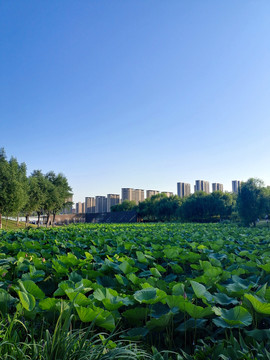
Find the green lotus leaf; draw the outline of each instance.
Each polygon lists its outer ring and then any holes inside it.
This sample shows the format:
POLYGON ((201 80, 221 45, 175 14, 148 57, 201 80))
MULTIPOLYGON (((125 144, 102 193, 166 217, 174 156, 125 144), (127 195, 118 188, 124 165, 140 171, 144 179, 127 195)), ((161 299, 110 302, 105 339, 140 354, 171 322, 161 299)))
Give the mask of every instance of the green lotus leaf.
POLYGON ((23 284, 23 286, 26 292, 31 294, 37 299, 44 299, 45 295, 43 291, 31 280, 27 280, 23 281, 20 281, 19 284, 23 284))
POLYGON ((157 331, 161 331, 167 327, 170 323, 172 319, 173 315, 172 313, 167 313, 169 314, 165 314, 158 318, 154 318, 147 322, 146 325, 147 329, 157 331))
POLYGON ((149 330, 145 327, 138 327, 130 330, 122 335, 120 335, 120 337, 125 339, 128 340, 136 341, 140 340, 146 336, 149 332, 149 330))
POLYGON ((144 264, 148 264, 148 261, 144 254, 140 251, 136 251, 136 255, 139 262, 144 264))
POLYGON ((75 292, 73 289, 69 289, 65 291, 67 292, 66 293, 69 298, 73 303, 78 305, 81 306, 86 306, 92 303, 92 300, 88 298, 83 294, 79 292, 75 292))
POLYGON ((42 310, 46 310, 51 311, 55 309, 56 309, 56 305, 59 301, 59 299, 51 298, 48 298, 44 299, 39 302, 39 306, 41 309, 42 310))
POLYGON ((270 315, 270 303, 267 303, 262 301, 258 298, 250 294, 245 294, 244 297, 249 300, 253 307, 255 311, 261 314, 268 315, 270 315))
POLYGON ((141 303, 145 303, 150 304, 154 303, 155 298, 156 300, 157 293, 157 289, 153 288, 145 288, 147 289, 138 290, 134 295, 134 299, 141 303))
POLYGON ((155 268, 150 268, 150 271, 153 276, 159 278, 162 276, 159 271, 155 268))
POLYGON ((28 293, 22 291, 18 291, 18 294, 22 305, 27 311, 31 311, 35 308, 36 302, 35 297, 32 295, 28 293))
POLYGON ((244 307, 240 306, 237 306, 233 308, 228 310, 216 307, 213 307, 213 310, 216 315, 220 316, 221 319, 214 319, 213 322, 214 322, 216 326, 227 327, 236 327, 236 328, 240 327, 249 326, 252 322, 252 317, 250 313, 244 307))

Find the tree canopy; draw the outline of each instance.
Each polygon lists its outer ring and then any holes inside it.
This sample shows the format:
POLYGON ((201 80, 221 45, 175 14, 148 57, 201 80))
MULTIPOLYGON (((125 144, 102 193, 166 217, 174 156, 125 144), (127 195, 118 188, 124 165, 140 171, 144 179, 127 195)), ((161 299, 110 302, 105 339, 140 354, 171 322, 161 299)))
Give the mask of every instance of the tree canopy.
POLYGON ((264 187, 263 182, 259 179, 251 178, 246 182, 242 182, 240 188, 237 200, 237 206, 239 215, 243 223, 246 225, 252 224, 256 227, 256 222, 258 218, 263 217, 268 214, 269 211, 270 193, 269 189, 264 187))
POLYGON ((8 161, 3 147, 0 151, 0 229, 3 225, 1 220, 2 214, 6 216, 17 216, 20 214, 26 216, 26 225, 27 225, 30 214, 37 213, 39 224, 41 214, 45 213, 49 217, 52 213, 54 217, 63 208, 67 205, 67 200, 72 194, 71 189, 66 178, 63 174, 56 174, 51 171, 44 175, 41 170, 34 170, 31 175, 27 178, 25 163, 19 164, 17 160, 13 157, 8 161))

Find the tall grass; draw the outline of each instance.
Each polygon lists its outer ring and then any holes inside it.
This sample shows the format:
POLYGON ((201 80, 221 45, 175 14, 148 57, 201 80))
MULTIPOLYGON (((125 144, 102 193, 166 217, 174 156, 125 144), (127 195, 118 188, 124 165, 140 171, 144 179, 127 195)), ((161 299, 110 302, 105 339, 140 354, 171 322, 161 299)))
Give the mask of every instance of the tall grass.
POLYGON ((108 335, 104 333, 94 334, 92 325, 86 329, 72 329, 72 315, 68 317, 60 315, 57 322, 54 330, 51 334, 48 329, 42 331, 38 340, 34 339, 31 329, 28 329, 24 323, 16 318, 17 317, 2 319, 0 323, 0 359, 29 360, 97 360, 116 360, 120 359, 133 360, 137 360, 152 359, 153 357, 145 351, 140 348, 137 343, 120 340, 115 340, 117 334, 108 335))

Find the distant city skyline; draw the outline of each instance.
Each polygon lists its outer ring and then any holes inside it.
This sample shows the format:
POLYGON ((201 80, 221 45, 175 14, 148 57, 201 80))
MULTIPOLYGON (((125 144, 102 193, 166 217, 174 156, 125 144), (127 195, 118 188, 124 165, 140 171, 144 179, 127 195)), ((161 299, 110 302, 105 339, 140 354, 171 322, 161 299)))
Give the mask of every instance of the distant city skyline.
POLYGON ((169 196, 176 195, 182 198, 189 196, 193 194, 198 191, 203 191, 210 195, 210 192, 219 191, 224 192, 237 193, 240 187, 241 181, 239 180, 231 180, 231 187, 230 191, 224 190, 223 183, 212 183, 212 191, 210 191, 210 185, 209 181, 203 180, 195 180, 195 184, 193 186, 194 191, 191 192, 191 184, 182 182, 177 182, 176 186, 177 190, 176 192, 169 192, 157 190, 142 189, 126 188, 121 188, 121 194, 107 194, 107 198, 105 195, 99 196, 85 197, 85 202, 74 202, 74 209, 76 213, 80 212, 80 211, 89 213, 110 212, 111 206, 119 204, 125 200, 130 201, 134 201, 137 205, 146 199, 150 198, 155 195, 164 194, 169 197, 169 196))
MULTIPOLYGON (((217 190, 213 190, 213 185, 217 186, 218 190, 221 189, 220 191, 227 192, 237 192, 239 185, 242 181, 246 181, 249 179, 244 179, 246 180, 230 180, 230 186, 227 186, 227 188, 225 188, 224 183, 220 182, 215 182, 207 181, 209 184, 209 193, 215 191, 217 190), (237 181, 237 187, 234 188, 234 191, 233 188, 232 181, 237 181)), ((144 188, 145 194, 145 200, 147 197, 147 191, 153 192, 154 191, 153 195, 164 192, 165 191, 157 190, 151 190, 144 188)), ((83 194, 82 198, 77 196, 77 198, 75 193, 73 196, 74 205, 77 202, 82 202, 84 198, 86 198, 83 194)), ((192 180, 194 181, 189 183, 187 182, 181 182, 184 184, 190 184, 190 194, 194 193, 195 180, 192 180)), ((178 192, 177 190, 177 182, 174 191, 167 191, 172 193, 176 196, 178 192)), ((119 195, 121 200, 122 187, 120 190, 116 191, 115 194, 119 195)), ((91 191, 91 197, 95 198, 95 196, 94 191, 91 191)), ((102 196, 107 196, 106 189, 102 196)), ((268 184, 263 181, 266 187, 270 185, 268 184)), ((259 177, 253 176, 253 178, 257 178, 259 177)), ((132 189, 134 188, 129 188, 132 189)))
POLYGON ((121 187, 176 192, 177 181, 191 184, 191 192, 195 179, 204 179, 210 183, 222 183, 225 191, 231 191, 231 179, 246 180, 251 177, 258 177, 270 186, 269 148, 270 138, 270 45, 269 1, 198 1, 192 2, 175 0, 167 1, 154 0, 144 1, 89 1, 79 2, 68 0, 64 2, 33 0, 0 1, 1 44, 0 101, 0 147, 4 147, 8 158, 12 156, 27 164, 28 174, 37 169, 47 172, 64 173, 74 193, 74 202, 84 202, 85 197, 104 196, 108 194, 120 194, 121 187))

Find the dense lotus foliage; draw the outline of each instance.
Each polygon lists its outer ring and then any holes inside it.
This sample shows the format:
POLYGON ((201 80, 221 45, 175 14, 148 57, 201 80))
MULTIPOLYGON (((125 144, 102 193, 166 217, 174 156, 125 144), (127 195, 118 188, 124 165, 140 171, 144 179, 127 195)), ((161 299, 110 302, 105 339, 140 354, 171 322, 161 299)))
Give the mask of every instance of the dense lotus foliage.
POLYGON ((15 314, 25 322, 31 321, 37 333, 40 326, 53 327, 60 313, 69 315, 74 314, 74 326, 79 328, 94 325, 98 331, 121 331, 120 336, 124 339, 141 340, 148 344, 163 348, 191 350, 200 338, 205 341, 224 338, 230 333, 240 334, 245 339, 251 337, 263 342, 270 338, 270 247, 270 230, 266 228, 241 228, 236 226, 220 224, 127 224, 123 225, 91 224, 48 229, 42 228, 0 233, 0 309, 3 319, 10 314, 15 314))

